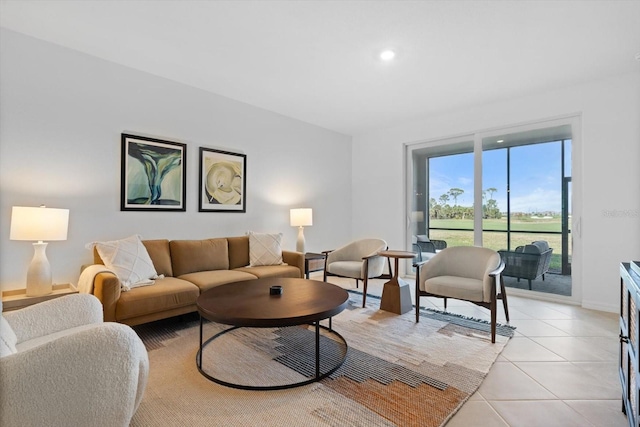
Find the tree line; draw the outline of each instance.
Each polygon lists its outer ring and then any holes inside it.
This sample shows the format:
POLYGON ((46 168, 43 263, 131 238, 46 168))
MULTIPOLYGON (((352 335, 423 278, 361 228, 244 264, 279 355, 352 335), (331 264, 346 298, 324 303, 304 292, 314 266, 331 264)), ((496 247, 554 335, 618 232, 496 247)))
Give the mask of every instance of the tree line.
MULTIPOLYGON (((430 198, 429 203, 429 216, 433 219, 474 219, 474 206, 467 207, 458 205, 457 201, 460 196, 464 194, 464 190, 459 188, 451 188, 448 192, 441 195, 438 199, 430 198), (452 200, 453 205, 449 204, 452 200)), ((496 201, 493 196, 498 190, 492 187, 482 191, 483 203, 483 218, 488 219, 500 219, 502 215, 496 201)))

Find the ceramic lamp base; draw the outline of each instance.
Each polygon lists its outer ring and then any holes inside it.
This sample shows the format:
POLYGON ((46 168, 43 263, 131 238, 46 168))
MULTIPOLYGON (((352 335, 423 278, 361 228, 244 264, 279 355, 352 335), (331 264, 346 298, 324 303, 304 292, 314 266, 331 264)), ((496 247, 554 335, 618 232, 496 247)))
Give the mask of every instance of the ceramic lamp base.
POLYGON ((34 256, 29 266, 27 274, 26 295, 29 296, 38 296, 50 294, 52 291, 52 277, 50 265, 46 255, 46 251, 47 243, 40 242, 36 243, 33 243, 34 251, 34 256))
POLYGON ((305 240, 303 232, 303 228, 304 227, 300 226, 298 232, 296 247, 296 251, 298 252, 305 253, 305 240))

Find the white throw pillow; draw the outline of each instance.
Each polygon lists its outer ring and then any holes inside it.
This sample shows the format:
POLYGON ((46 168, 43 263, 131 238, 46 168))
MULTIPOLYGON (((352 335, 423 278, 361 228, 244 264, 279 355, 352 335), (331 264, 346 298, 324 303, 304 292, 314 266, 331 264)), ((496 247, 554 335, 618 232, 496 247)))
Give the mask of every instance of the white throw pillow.
POLYGON ((94 242, 87 245, 88 250, 95 247, 106 267, 117 275, 124 291, 137 287, 155 284, 154 279, 159 278, 152 261, 139 235, 134 235, 121 240, 102 242, 94 242))
POLYGON ((282 233, 273 234, 261 233, 255 233, 251 231, 248 231, 249 239, 249 246, 250 266, 253 267, 257 266, 278 265, 283 264, 282 251, 281 247, 282 233))
MULTIPOLYGON (((17 337, 13 330, 6 319, 0 313, 0 357, 2 357, 17 353, 17 349, 16 347, 17 341, 17 337)), ((2 308, 0 303, 0 305, 0 311, 2 308)))

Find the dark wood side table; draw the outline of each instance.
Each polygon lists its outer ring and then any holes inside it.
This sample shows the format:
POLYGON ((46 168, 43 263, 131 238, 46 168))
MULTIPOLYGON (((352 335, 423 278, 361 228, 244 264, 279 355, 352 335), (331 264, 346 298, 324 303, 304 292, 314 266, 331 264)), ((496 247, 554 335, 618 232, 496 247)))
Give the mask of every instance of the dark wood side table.
POLYGON ((305 269, 305 278, 308 279, 310 278, 310 273, 323 270, 325 266, 325 262, 326 258, 325 254, 319 253, 313 253, 309 252, 305 254, 305 261, 304 265, 305 269))
POLYGON ((412 310, 411 296, 409 284, 398 277, 399 267, 399 259, 413 259, 417 254, 413 252, 394 250, 386 250, 378 253, 378 255, 395 259, 395 266, 392 279, 384 284, 380 307, 383 310, 392 312, 398 314, 404 314, 412 310))

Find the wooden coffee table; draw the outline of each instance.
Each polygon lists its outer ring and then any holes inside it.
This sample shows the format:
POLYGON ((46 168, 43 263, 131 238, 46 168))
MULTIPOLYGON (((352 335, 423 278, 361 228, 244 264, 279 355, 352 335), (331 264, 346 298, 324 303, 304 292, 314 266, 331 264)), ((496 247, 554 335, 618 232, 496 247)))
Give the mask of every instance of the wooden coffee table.
POLYGON ((196 356, 197 367, 201 374, 212 381, 229 387, 252 390, 273 390, 290 388, 305 385, 325 378, 341 366, 346 356, 347 341, 331 327, 331 318, 345 309, 348 301, 348 293, 338 286, 320 281, 292 278, 265 278, 232 283, 215 287, 202 293, 197 300, 197 306, 200 317, 200 348, 196 356), (303 381, 289 384, 269 386, 254 386, 231 383, 221 380, 206 372, 202 366, 202 353, 208 344, 223 335, 241 327, 265 328, 295 326, 313 323, 315 327, 315 376, 303 381), (345 347, 344 356, 328 372, 320 373, 320 329, 326 330, 341 340, 345 347), (203 319, 233 326, 203 342, 203 319), (282 295, 270 295, 270 288, 277 285, 282 287, 282 295), (329 328, 320 324, 320 320, 329 319, 329 328))

